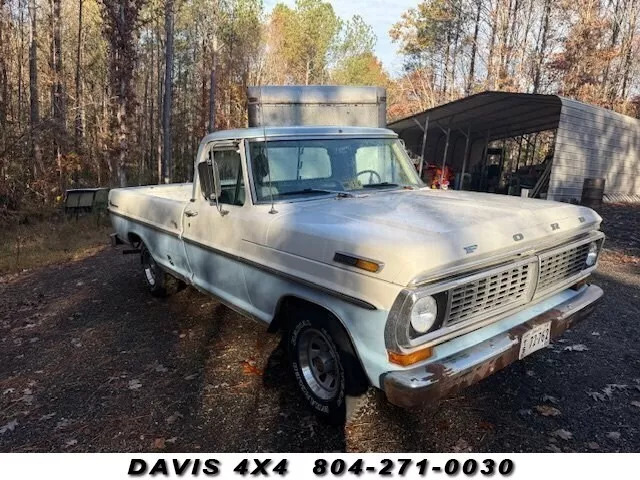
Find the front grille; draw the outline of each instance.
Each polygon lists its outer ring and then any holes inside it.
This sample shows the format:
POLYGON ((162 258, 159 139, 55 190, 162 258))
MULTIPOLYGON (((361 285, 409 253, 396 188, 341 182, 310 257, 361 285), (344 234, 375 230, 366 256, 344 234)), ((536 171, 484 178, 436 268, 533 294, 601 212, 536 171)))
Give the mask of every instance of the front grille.
POLYGON ((537 290, 539 292, 543 292, 580 273, 586 266, 585 262, 589 249, 589 242, 585 244, 574 246, 560 252, 540 256, 540 271, 537 290))
POLYGON ((525 303, 530 299, 527 294, 535 271, 534 264, 529 263, 508 269, 454 288, 450 292, 450 305, 446 325, 451 326, 481 315, 488 316, 525 303))

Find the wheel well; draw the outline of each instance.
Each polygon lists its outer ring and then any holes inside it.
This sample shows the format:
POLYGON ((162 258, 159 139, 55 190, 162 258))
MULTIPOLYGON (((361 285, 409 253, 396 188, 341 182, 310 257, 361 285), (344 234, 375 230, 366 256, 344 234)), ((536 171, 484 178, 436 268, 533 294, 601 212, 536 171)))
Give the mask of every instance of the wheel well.
POLYGON ((136 247, 138 247, 143 243, 141 237, 135 233, 127 233, 127 238, 130 244, 136 247))
POLYGON ((360 377, 366 380, 367 384, 364 388, 368 387, 368 382, 364 367, 363 367, 352 340, 346 328, 340 319, 332 312, 328 309, 314 302, 294 296, 285 296, 279 300, 274 317, 268 328, 268 332, 286 331, 290 319, 287 318, 287 312, 294 308, 312 309, 327 315, 334 320, 334 324, 339 329, 342 338, 334 338, 341 348, 353 359, 352 364, 356 369, 360 377))

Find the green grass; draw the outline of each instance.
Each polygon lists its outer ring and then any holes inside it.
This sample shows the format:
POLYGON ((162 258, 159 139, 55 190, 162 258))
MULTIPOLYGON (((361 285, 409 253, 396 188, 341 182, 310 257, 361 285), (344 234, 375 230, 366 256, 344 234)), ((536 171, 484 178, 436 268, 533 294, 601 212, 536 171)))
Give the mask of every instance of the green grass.
POLYGON ((99 217, 91 214, 77 218, 69 218, 55 211, 46 218, 36 218, 32 220, 28 217, 22 218, 20 224, 6 225, 0 229, 0 275, 14 273, 43 266, 82 258, 94 252, 99 248, 108 244, 109 240, 108 235, 112 231, 108 218, 104 214, 99 217))

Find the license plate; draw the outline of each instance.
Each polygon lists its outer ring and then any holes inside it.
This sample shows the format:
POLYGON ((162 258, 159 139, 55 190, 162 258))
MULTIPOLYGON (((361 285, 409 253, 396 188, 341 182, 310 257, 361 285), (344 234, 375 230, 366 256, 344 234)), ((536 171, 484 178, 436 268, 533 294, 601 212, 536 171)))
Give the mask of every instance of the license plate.
POLYGON ((551 322, 546 323, 535 327, 533 329, 525 333, 521 338, 519 355, 519 359, 521 359, 532 353, 541 349, 549 345, 550 341, 550 332, 551 322))

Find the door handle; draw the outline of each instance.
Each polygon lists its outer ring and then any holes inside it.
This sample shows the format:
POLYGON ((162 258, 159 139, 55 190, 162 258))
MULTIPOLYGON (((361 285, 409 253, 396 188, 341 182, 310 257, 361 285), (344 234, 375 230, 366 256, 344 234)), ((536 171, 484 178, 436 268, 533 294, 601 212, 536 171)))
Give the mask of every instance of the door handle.
POLYGON ((187 217, 194 217, 198 215, 198 213, 197 211, 185 210, 185 212, 184 212, 187 217))

